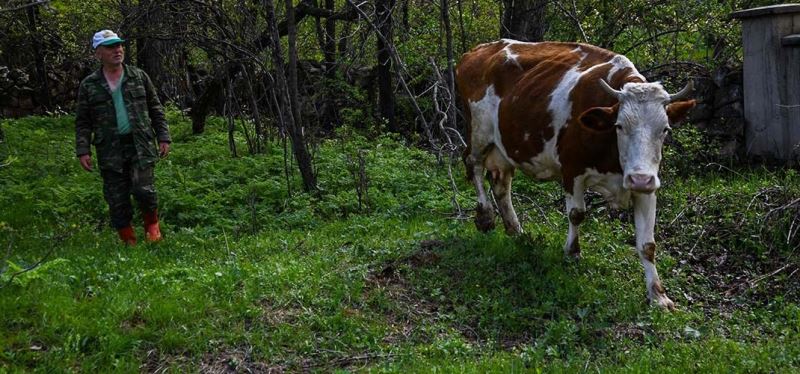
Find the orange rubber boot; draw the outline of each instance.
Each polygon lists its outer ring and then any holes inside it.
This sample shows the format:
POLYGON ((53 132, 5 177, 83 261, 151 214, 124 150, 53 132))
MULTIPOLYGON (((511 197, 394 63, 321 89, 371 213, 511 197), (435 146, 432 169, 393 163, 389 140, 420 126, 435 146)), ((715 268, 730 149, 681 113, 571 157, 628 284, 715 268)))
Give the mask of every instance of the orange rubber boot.
POLYGON ((137 241, 133 228, 130 225, 124 228, 118 229, 118 234, 120 238, 126 245, 131 246, 135 246, 137 241))
POLYGON ((158 218, 157 209, 150 212, 143 213, 143 217, 144 221, 145 229, 146 240, 150 242, 157 242, 161 240, 162 236, 160 230, 158 218))

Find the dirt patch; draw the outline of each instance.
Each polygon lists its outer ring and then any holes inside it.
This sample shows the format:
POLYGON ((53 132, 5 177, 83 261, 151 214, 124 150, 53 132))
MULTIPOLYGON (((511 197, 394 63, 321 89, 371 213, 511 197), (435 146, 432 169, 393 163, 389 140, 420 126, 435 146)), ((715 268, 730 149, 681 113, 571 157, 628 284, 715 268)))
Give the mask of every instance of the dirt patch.
POLYGON ((604 336, 610 337, 615 341, 620 341, 626 339, 636 342, 645 343, 645 337, 653 332, 641 325, 632 323, 624 323, 615 325, 607 329, 601 330, 598 333, 604 336))
POLYGON ((288 369, 282 365, 274 365, 257 361, 252 356, 252 349, 248 347, 223 349, 219 351, 206 353, 198 364, 195 358, 184 355, 177 355, 163 354, 155 349, 148 351, 144 362, 140 367, 140 373, 168 373, 176 370, 183 371, 196 367, 198 372, 210 374, 233 373, 284 373, 288 369))
POLYGON ((389 333, 382 340, 389 345, 412 339, 418 326, 430 324, 436 320, 440 305, 420 296, 413 288, 406 279, 407 273, 410 269, 434 266, 441 261, 441 255, 435 252, 444 246, 444 242, 437 240, 427 240, 421 242, 417 251, 403 258, 386 263, 379 267, 368 276, 363 299, 369 300, 379 294, 390 301, 391 305, 387 308, 383 308, 390 327, 389 333))
POLYGON ((152 349, 148 351, 147 350, 144 362, 139 368, 141 373, 166 373, 174 370, 174 367, 187 367, 192 361, 190 358, 182 355, 168 355, 162 354, 158 349, 152 349))
POLYGON ((287 370, 284 366, 275 366, 253 360, 252 354, 252 350, 248 348, 242 348, 214 353, 209 353, 205 355, 198 370, 202 373, 212 374, 231 373, 268 373, 272 374, 283 373, 287 370))
POLYGON ((130 318, 123 320, 120 324, 120 328, 127 332, 138 329, 142 328, 146 325, 146 321, 143 316, 139 307, 133 313, 130 318))
POLYGON ((304 312, 300 306, 292 305, 278 305, 273 300, 267 299, 263 299, 260 304, 263 310, 262 321, 268 325, 273 326, 284 324, 294 324, 304 312))

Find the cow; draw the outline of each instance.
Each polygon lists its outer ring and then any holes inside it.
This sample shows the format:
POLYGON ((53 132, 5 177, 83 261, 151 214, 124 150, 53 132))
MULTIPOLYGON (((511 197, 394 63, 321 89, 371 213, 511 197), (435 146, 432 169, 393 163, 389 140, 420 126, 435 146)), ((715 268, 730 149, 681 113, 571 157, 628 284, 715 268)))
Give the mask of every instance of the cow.
POLYGON ((598 192, 613 208, 627 208, 633 202, 637 252, 644 269, 649 300, 663 308, 674 310, 674 302, 668 298, 656 270, 654 232, 656 212, 656 192, 661 183, 658 175, 663 143, 673 125, 683 120, 696 101, 685 99, 692 91, 691 81, 677 94, 669 94, 659 82, 649 83, 625 56, 595 46, 578 43, 546 42, 532 43, 504 39, 480 45, 463 55, 456 68, 456 81, 467 121, 467 147, 463 156, 468 177, 477 191, 476 227, 483 232, 494 229, 494 210, 483 186, 484 173, 488 177, 506 232, 512 236, 523 232, 511 201, 511 184, 516 168, 535 179, 560 181, 565 191, 566 209, 569 225, 564 251, 568 258, 580 258, 579 227, 586 215, 584 193, 588 189, 598 192))

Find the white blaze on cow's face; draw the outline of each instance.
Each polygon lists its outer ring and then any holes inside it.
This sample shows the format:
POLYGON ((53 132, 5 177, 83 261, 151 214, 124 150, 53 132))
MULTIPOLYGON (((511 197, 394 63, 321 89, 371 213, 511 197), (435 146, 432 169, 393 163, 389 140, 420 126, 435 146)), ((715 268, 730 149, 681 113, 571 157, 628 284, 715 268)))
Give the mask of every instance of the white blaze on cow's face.
POLYGON ((662 157, 662 148, 664 140, 670 129, 666 108, 669 103, 670 96, 659 83, 630 83, 625 85, 619 93, 619 106, 617 120, 615 124, 619 154, 619 160, 623 170, 623 187, 636 192, 645 193, 652 193, 660 187, 660 180, 658 176, 659 168, 662 157))
POLYGON ((599 80, 600 87, 610 95, 618 99, 619 103, 612 107, 598 107, 592 108, 583 113, 580 118, 581 123, 588 129, 603 131, 613 125, 616 132, 620 163, 623 173, 623 187, 634 192, 651 193, 660 188, 660 181, 658 177, 662 146, 671 124, 682 121, 696 104, 694 100, 680 100, 689 94, 693 88, 691 80, 680 92, 673 94, 667 93, 659 83, 626 83, 621 90, 612 89, 604 80, 599 80))

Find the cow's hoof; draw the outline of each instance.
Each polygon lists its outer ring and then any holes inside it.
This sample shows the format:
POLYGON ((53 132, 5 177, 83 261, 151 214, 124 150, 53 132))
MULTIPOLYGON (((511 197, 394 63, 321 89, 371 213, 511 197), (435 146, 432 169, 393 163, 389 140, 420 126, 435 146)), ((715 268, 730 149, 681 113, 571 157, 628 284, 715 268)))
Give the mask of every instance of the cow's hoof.
POLYGON ((579 241, 575 240, 574 242, 565 246, 564 253, 566 259, 571 260, 577 261, 581 259, 581 249, 579 241))
POLYGON ((649 297, 651 301, 657 305, 662 308, 670 311, 675 310, 675 303, 666 296, 666 292, 663 286, 659 280, 655 280, 653 284, 650 287, 649 297))
POLYGON ((476 208, 477 214, 475 220, 475 224, 477 229, 482 232, 487 232, 492 230, 495 228, 494 215, 494 209, 490 206, 486 208, 479 206, 476 208))
POLYGON ((493 217, 479 216, 475 220, 475 224, 477 229, 482 232, 487 232, 492 231, 495 227, 495 223, 493 217))
POLYGON ((656 305, 663 309, 671 311, 675 311, 676 310, 675 303, 667 297, 664 295, 659 295, 661 296, 655 298, 653 301, 656 305))
POLYGON ((524 233, 519 223, 515 225, 505 225, 505 231, 508 236, 518 236, 524 233))

